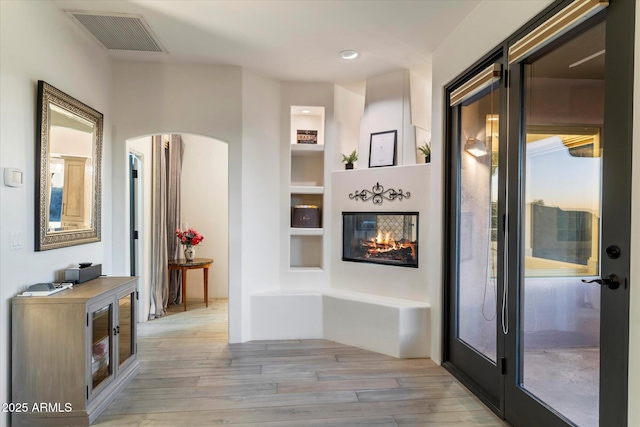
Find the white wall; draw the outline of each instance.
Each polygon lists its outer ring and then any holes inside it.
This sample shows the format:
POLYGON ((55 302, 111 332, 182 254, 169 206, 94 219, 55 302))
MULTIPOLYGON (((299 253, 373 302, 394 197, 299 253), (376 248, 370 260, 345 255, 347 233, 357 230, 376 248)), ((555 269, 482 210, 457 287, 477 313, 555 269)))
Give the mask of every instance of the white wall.
MULTIPOLYGON (((114 106, 116 127, 114 131, 114 149, 118 151, 114 159, 114 187, 124 189, 114 203, 114 217, 125 218, 129 209, 127 157, 124 141, 141 135, 178 133, 184 136, 190 134, 212 137, 227 143, 229 160, 228 181, 229 200, 228 227, 229 338, 232 343, 250 340, 250 294, 255 290, 270 289, 278 286, 278 257, 273 251, 274 243, 279 241, 278 226, 279 216, 278 205, 273 200, 273 195, 278 194, 279 176, 272 171, 279 169, 280 107, 279 83, 242 70, 238 67, 190 64, 179 65, 124 61, 114 62, 114 106)), ((117 248, 126 247, 128 240, 128 221, 114 222, 114 264, 126 272, 129 260, 117 248)), ((195 223, 187 219, 188 223, 195 227, 195 223)))
MULTIPOLYGON (((432 63, 432 128, 432 191, 430 197, 430 205, 432 209, 432 223, 442 225, 443 199, 442 183, 443 169, 443 120, 444 116, 443 103, 443 87, 509 36, 520 27, 551 3, 551 0, 506 2, 502 1, 484 1, 477 6, 434 52, 432 63)), ((434 227, 426 245, 428 261, 427 267, 432 320, 431 358, 440 364, 442 356, 442 245, 443 234, 441 227, 434 227)))
MULTIPOLYGON (((50 2, 4 1, 0 2, 0 119, 0 167, 19 167, 25 171, 25 185, 21 188, 10 188, 0 184, 0 402, 9 402, 10 376, 10 299, 33 283, 61 279, 64 270, 82 260, 102 264, 104 274, 113 274, 111 258, 111 204, 112 187, 111 183, 112 135, 111 65, 105 52, 88 39, 50 2), (102 242, 41 252, 34 252, 34 181, 37 168, 35 163, 37 80, 43 80, 104 114, 104 140, 102 174, 102 242), (10 236, 14 231, 22 234, 23 250, 10 251, 10 236)), ((0 427, 8 424, 7 414, 0 416, 0 427)))
POLYGON ((145 62, 118 61, 113 63, 114 101, 114 127, 113 188, 118 189, 114 194, 113 218, 121 218, 113 223, 113 269, 120 274, 126 274, 128 270, 128 258, 122 248, 128 247, 128 176, 126 140, 145 135, 173 133, 185 134, 189 133, 212 137, 228 143, 229 157, 229 191, 237 202, 229 205, 229 232, 230 236, 229 249, 229 270, 230 306, 229 329, 231 342, 237 342, 249 339, 240 332, 240 317, 244 311, 248 314, 248 305, 242 306, 239 296, 243 285, 241 241, 241 226, 243 183, 251 185, 252 181, 243 179, 242 120, 243 96, 242 91, 242 71, 239 67, 190 64, 165 64, 145 62))
POLYGON ((422 302, 429 302, 427 275, 428 263, 426 252, 431 228, 438 228, 431 220, 431 211, 428 200, 431 189, 430 164, 425 164, 415 165, 339 171, 332 173, 332 228, 330 229, 332 250, 331 260, 332 266, 331 288, 422 302), (377 212, 419 212, 419 225, 418 268, 413 268, 342 261, 342 215, 344 211, 377 212), (386 189, 402 190, 410 193, 410 198, 392 201, 385 200, 381 205, 374 205, 371 201, 351 200, 348 195, 363 189, 370 189, 378 182, 386 189))
MULTIPOLYGON (((350 90, 341 86, 335 85, 335 115, 337 130, 337 140, 336 155, 325 160, 330 163, 330 170, 339 170, 344 168, 341 154, 349 155, 354 150, 359 151, 360 129, 361 120, 364 113, 364 96, 350 90)), ((357 160, 354 167, 358 167, 357 160)))
POLYGON ((53 154, 91 158, 93 154, 93 145, 92 134, 75 129, 58 126, 51 126, 49 131, 50 141, 50 153, 53 154))
MULTIPOLYGON (((370 136, 373 133, 397 130, 396 157, 396 165, 410 165, 416 163, 415 128, 412 124, 411 103, 410 70, 402 70, 371 78, 367 80, 364 115, 361 122, 359 146, 359 169, 367 168, 369 164, 370 136)), ((416 75, 413 82, 420 83, 420 78, 416 75)), ((427 119, 422 120, 423 124, 427 119)), ((418 91, 413 92, 417 95, 418 91)))
MULTIPOLYGON (((278 241, 279 206, 273 202, 273 194, 277 194, 280 177, 272 172, 279 169, 279 83, 245 71, 237 67, 205 65, 177 65, 123 61, 114 63, 114 105, 116 126, 114 136, 116 153, 113 168, 118 171, 113 184, 115 188, 122 188, 121 197, 114 201, 114 217, 125 218, 128 211, 128 197, 125 141, 136 136, 163 133, 197 134, 225 141, 228 145, 229 167, 228 179, 229 203, 228 221, 229 245, 229 331, 231 343, 250 340, 250 293, 257 289, 278 287, 278 261, 273 252, 274 241, 278 241)), ((115 248, 126 247, 129 231, 125 220, 114 223, 114 264, 126 272, 129 260, 115 248)))
MULTIPOLYGON (((228 298, 228 292, 228 165, 228 145, 221 141, 196 135, 181 134, 185 146, 181 182, 182 206, 182 221, 190 228, 194 228, 205 237, 204 242, 196 247, 196 257, 213 258, 214 262, 209 271, 209 298, 228 298)), ((187 295, 189 299, 202 300, 204 294, 203 275, 194 270, 188 274, 187 295)))
MULTIPOLYGON (((281 220, 278 199, 280 188, 280 125, 281 121, 280 102, 280 82, 246 71, 242 71, 242 195, 236 194, 230 187, 230 217, 235 211, 234 204, 242 204, 242 290, 236 289, 230 283, 230 299, 234 292, 240 292, 244 307, 250 307, 251 293, 278 288, 280 283, 280 261, 278 246, 282 235, 279 225, 281 220)), ((242 338, 250 339, 251 320, 249 312, 242 312, 242 338)), ((230 244, 240 237, 232 227, 230 218, 230 244)), ((230 166, 231 173, 238 166, 231 161, 230 166)))
MULTIPOLYGON (((415 127, 415 140, 414 149, 429 143, 431 139, 431 107, 432 95, 431 64, 429 64, 428 75, 422 76, 413 71, 410 72, 410 98, 411 122, 415 127)), ((417 151, 416 158, 416 162, 420 163, 424 161, 424 155, 417 151)))

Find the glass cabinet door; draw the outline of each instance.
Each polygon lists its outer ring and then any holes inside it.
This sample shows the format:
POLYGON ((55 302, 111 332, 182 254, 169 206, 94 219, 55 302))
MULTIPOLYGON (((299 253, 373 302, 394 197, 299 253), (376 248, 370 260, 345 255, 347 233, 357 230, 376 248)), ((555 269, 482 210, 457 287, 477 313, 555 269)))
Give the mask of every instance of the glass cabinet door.
POLYGON ((134 345, 134 341, 133 326, 135 325, 134 312, 134 293, 128 293, 118 299, 118 316, 116 330, 118 344, 119 366, 121 366, 133 355, 135 350, 134 345))
POLYGON ((113 305, 107 304, 95 310, 91 311, 89 315, 92 320, 91 327, 91 382, 92 390, 95 389, 107 379, 113 375, 113 368, 111 364, 112 358, 112 351, 113 345, 111 332, 113 305))

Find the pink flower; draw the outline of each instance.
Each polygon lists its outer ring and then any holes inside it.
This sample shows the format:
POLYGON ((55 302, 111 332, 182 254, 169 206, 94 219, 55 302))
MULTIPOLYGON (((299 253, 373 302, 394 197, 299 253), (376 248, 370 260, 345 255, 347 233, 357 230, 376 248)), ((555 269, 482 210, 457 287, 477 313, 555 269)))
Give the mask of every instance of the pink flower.
POLYGON ((176 230, 176 237, 180 240, 181 244, 195 246, 202 242, 205 238, 195 230, 190 228, 186 230, 179 230, 181 229, 176 230))

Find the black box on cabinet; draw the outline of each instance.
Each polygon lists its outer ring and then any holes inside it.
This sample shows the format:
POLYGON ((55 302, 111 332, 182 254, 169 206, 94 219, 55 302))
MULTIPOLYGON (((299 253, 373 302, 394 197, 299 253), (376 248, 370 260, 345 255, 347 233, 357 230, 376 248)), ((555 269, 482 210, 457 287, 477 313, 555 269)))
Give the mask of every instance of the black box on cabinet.
POLYGON ((76 284, 80 284, 99 277, 102 275, 102 267, 100 263, 95 265, 78 268, 70 268, 65 270, 65 281, 72 282, 76 284))
POLYGON ((297 205, 292 208, 292 222, 291 227, 296 228, 320 228, 320 215, 318 206, 312 205, 297 205))

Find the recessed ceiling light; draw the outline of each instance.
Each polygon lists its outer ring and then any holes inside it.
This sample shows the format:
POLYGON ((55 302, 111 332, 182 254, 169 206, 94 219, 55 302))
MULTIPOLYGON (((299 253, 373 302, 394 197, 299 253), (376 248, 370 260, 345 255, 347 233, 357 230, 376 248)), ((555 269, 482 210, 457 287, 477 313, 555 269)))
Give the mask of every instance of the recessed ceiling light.
POLYGON ((351 60, 355 59, 359 57, 359 52, 355 50, 345 50, 340 52, 340 57, 343 59, 347 60, 351 60))
POLYGON ((306 114, 312 113, 311 112, 311 110, 307 109, 303 109, 302 108, 301 113, 306 114))

